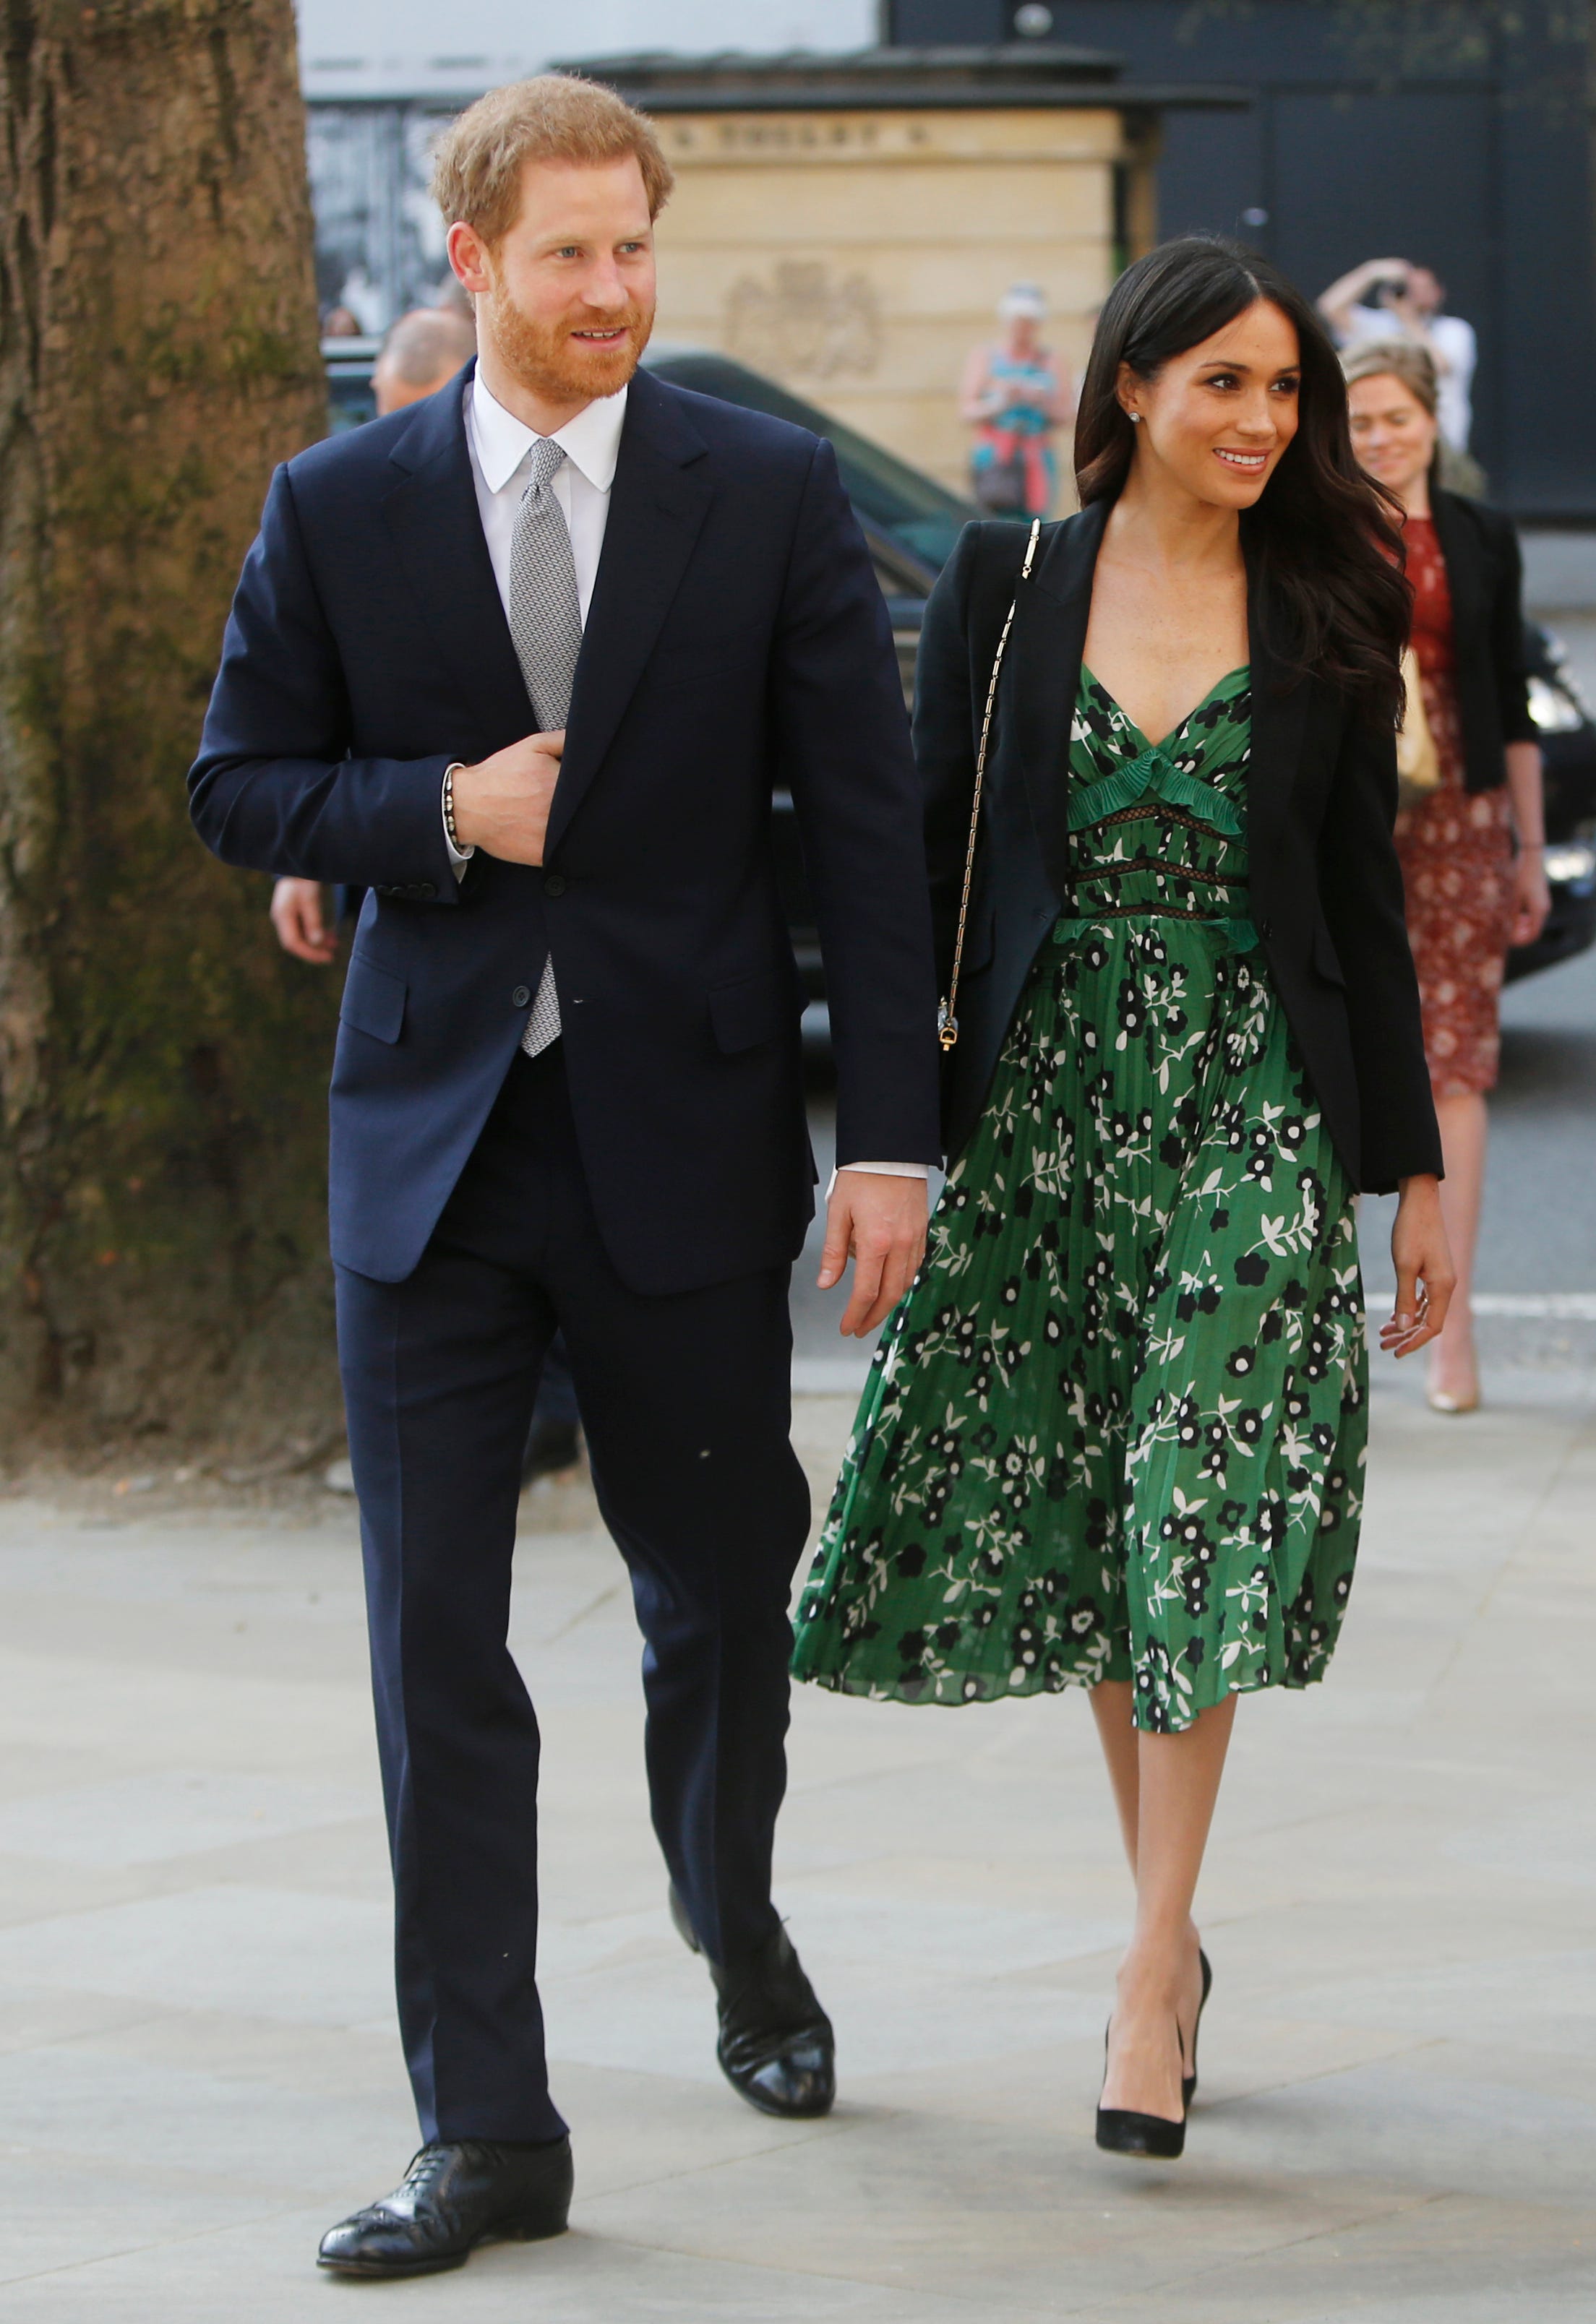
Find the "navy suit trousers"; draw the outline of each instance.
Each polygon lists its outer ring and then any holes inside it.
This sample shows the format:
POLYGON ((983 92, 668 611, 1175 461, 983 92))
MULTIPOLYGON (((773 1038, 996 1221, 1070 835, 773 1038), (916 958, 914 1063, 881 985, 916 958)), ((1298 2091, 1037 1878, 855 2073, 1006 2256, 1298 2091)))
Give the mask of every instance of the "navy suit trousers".
POLYGON ((352 1458, 361 1511, 377 1726, 396 1889, 400 2021, 424 2138, 553 2139, 565 2128, 549 2092, 536 1968, 538 1720, 507 1642, 520 1466, 544 1352, 558 1330, 567 1342, 602 1513, 627 1563, 643 1646, 647 1765, 655 1827, 670 1872, 709 1955, 732 1963, 757 1949, 776 1924, 770 1890, 774 1823, 785 1785, 789 1591, 808 1529, 808 1489, 790 1443, 789 1271, 784 1268, 680 1294, 648 1296, 627 1288, 605 1253, 586 1188, 558 1044, 534 1061, 517 1055, 494 1111, 415 1272, 398 1284, 339 1270, 339 1337, 352 1458))

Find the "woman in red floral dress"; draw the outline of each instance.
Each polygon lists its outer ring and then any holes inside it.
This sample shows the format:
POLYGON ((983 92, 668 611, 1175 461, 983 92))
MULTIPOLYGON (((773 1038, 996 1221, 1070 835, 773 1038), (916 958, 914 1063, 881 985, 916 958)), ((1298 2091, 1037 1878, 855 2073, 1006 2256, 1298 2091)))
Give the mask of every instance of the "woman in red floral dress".
POLYGON ((1511 523, 1498 512, 1436 488, 1431 475, 1437 435, 1435 373, 1424 348, 1407 341, 1361 346, 1347 360, 1353 446, 1363 468, 1403 502, 1407 573, 1415 589, 1412 638, 1441 778, 1435 788, 1398 815, 1396 835, 1407 888, 1408 925, 1419 980, 1426 1053, 1446 1166, 1442 1201, 1458 1280, 1446 1326, 1432 1349, 1428 1399, 1436 1410, 1460 1414, 1478 1406, 1479 1384, 1469 1300, 1488 1139, 1486 1096, 1498 1079, 1500 992, 1508 949, 1538 936, 1549 902, 1544 869, 1541 757, 1528 708, 1524 661, 1520 558, 1511 523))

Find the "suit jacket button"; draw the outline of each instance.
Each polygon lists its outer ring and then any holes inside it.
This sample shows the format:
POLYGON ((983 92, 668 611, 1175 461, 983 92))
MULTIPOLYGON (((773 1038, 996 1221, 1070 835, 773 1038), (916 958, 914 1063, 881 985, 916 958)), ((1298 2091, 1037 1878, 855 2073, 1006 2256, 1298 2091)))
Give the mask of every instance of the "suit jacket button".
POLYGON ((566 882, 562 875, 556 872, 549 875, 544 881, 544 891, 547 896, 557 898, 562 895, 566 890, 566 882))
POLYGON ((512 996, 512 1006, 518 1009, 523 1008, 529 1005, 532 997, 530 988, 524 984, 519 984, 513 989, 512 996))
POLYGON ((437 892, 436 885, 429 881, 418 883, 414 892, 419 900, 430 900, 435 899, 437 892))

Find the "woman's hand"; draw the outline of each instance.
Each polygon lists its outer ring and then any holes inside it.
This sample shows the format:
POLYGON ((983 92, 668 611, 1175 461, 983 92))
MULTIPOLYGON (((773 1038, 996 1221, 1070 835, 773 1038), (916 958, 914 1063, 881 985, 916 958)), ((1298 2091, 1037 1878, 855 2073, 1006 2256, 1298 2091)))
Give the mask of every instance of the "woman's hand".
POLYGON ((1381 1349, 1402 1358, 1435 1338, 1444 1325, 1456 1277, 1441 1211, 1439 1183, 1434 1175, 1411 1176, 1400 1182, 1398 1207, 1392 1234, 1392 1255, 1398 1278, 1395 1309, 1379 1334, 1381 1349))
POLYGON ((1535 941, 1543 927, 1551 904, 1544 864, 1545 813, 1543 761, 1540 748, 1536 742, 1512 742, 1506 746, 1505 763, 1517 847, 1513 873, 1514 914, 1510 940, 1515 946, 1535 941))
POLYGON ((1551 899, 1545 870, 1543 849, 1536 847, 1521 847, 1514 862, 1514 915, 1510 940, 1514 947, 1533 943, 1540 934, 1550 909, 1551 899))

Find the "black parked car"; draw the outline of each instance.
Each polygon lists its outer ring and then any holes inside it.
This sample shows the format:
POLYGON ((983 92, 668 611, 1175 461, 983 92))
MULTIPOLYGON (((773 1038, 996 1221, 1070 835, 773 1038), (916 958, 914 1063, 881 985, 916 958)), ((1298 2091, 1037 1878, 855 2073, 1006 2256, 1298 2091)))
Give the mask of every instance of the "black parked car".
MULTIPOLYGON (((977 516, 976 509, 903 461, 744 365, 716 353, 660 349, 645 358, 661 375, 687 387, 789 419, 831 438, 841 473, 866 535, 891 613, 907 696, 912 696, 914 664, 926 598, 964 523, 977 516)), ((1510 954, 1506 974, 1514 980, 1567 959, 1596 942, 1596 725, 1566 668, 1566 649, 1539 624, 1525 628, 1532 711, 1545 756, 1546 866, 1553 908, 1539 940, 1510 954)), ((778 835, 791 928, 808 990, 817 1002, 823 992, 818 946, 805 890, 789 800, 778 798, 778 835)), ((823 1033, 824 1019, 816 1010, 808 1022, 813 1033, 823 1033)))
POLYGON ((1552 910, 1536 943, 1510 952, 1506 973, 1510 981, 1554 964, 1587 949, 1596 938, 1596 724, 1566 666, 1566 649, 1555 636, 1533 621, 1525 628, 1531 713, 1537 729, 1544 759, 1546 831, 1545 871, 1552 895, 1552 910))
MULTIPOLYGON (((650 370, 682 386, 793 421, 830 438, 891 614, 906 696, 912 697, 915 662, 926 599, 964 524, 978 515, 975 507, 891 453, 742 363, 711 351, 656 346, 644 357, 650 370)), ((1509 954, 1507 974, 1513 981, 1581 953, 1596 940, 1596 724, 1566 668, 1566 650, 1556 638, 1532 622, 1525 632, 1532 707, 1545 759, 1546 871, 1554 902, 1538 942, 1509 954)), ((821 959, 789 798, 776 797, 779 862, 791 933, 810 1001, 805 1032, 823 1048, 826 1033, 821 959)), ((359 424, 374 413, 369 380, 378 342, 337 338, 324 343, 335 430, 359 424)))
MULTIPOLYGON (((912 700, 915 666, 926 599, 963 528, 977 512, 974 507, 902 460, 747 366, 714 352, 665 348, 649 350, 644 362, 660 376, 687 388, 780 417, 829 438, 836 454, 840 475, 861 524, 891 618, 906 700, 912 700)), ((780 792, 775 796, 777 861, 791 937, 809 1002, 804 1023, 806 1044, 819 1063, 830 1051, 821 958, 790 798, 780 792)))
POLYGON ((331 432, 337 435, 360 425, 376 416, 372 375, 382 345, 380 337, 347 336, 324 339, 320 346, 328 382, 331 432))

